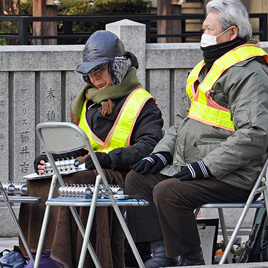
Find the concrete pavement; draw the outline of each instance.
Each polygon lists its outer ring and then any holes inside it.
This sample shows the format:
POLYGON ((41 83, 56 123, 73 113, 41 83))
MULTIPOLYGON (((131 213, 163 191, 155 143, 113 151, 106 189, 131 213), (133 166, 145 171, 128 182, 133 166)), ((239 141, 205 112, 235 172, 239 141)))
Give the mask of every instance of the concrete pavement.
MULTIPOLYGON (((268 262, 261 262, 255 263, 257 262, 253 263, 239 263, 227 264, 221 265, 221 267, 226 268, 261 268, 268 267, 268 262)), ((4 238, 0 238, 0 252, 4 250, 4 249, 8 249, 12 250, 14 246, 14 245, 18 245, 18 237, 2 237, 4 238)), ((194 266, 187 266, 190 268, 214 268, 218 265, 216 264, 212 265, 194 266)), ((248 237, 244 235, 243 240, 243 241, 248 237)), ((169 267, 171 268, 176 268, 174 267, 169 267)), ((220 240, 221 238, 217 239, 220 240)), ((164 267, 167 268, 169 268, 168 267, 164 267)))
POLYGON ((18 237, 3 237, 5 238, 0 238, 0 252, 1 252, 5 249, 7 249, 12 250, 14 247, 14 245, 19 245, 18 241, 18 237))

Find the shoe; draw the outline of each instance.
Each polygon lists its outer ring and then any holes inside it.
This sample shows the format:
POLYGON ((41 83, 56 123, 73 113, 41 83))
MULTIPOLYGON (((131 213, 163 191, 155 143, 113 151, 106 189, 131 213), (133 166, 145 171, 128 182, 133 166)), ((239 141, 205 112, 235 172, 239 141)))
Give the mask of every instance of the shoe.
POLYGON ((179 261, 178 266, 188 266, 201 265, 205 265, 205 262, 203 257, 203 253, 201 248, 198 249, 185 255, 179 257, 179 261))
POLYGON ((145 262, 145 268, 151 268, 166 267, 177 266, 178 261, 177 258, 168 258, 166 255, 164 243, 164 241, 157 241, 151 243, 152 258, 151 258, 145 262))
MULTIPOLYGON (((39 266, 37 267, 42 268, 59 268, 60 266, 60 264, 54 260, 50 258, 50 252, 45 252, 41 254, 41 258, 40 259, 39 266)), ((31 261, 29 260, 27 264, 23 267, 26 268, 32 268, 34 267, 31 261)))

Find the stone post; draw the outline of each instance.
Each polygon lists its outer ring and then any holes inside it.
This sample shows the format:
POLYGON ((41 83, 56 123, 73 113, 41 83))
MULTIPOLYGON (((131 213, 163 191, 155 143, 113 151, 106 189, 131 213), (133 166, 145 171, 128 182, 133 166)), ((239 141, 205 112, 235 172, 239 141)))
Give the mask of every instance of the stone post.
POLYGON ((117 35, 121 39, 124 44, 126 51, 129 51, 135 54, 138 59, 139 65, 138 69, 137 74, 141 83, 144 88, 146 87, 146 28, 145 24, 139 23, 126 19, 112 23, 106 24, 106 30, 110 31, 117 35))

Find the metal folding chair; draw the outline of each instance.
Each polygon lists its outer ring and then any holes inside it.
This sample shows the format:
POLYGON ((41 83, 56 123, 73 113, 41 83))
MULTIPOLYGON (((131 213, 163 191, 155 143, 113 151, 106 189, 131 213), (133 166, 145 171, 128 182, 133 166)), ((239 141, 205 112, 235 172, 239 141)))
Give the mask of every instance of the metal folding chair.
POLYGON ((18 222, 17 218, 11 205, 10 202, 19 203, 34 203, 39 202, 40 198, 39 197, 21 196, 9 196, 7 195, 1 182, 0 183, 0 191, 1 195, 0 198, 0 202, 5 202, 8 208, 12 218, 16 226, 19 235, 31 262, 34 263, 34 260, 27 242, 20 226, 18 222))
POLYGON ((69 207, 83 238, 83 242, 78 267, 83 268, 87 248, 96 267, 101 268, 100 263, 92 246, 89 240, 90 233, 93 221, 96 206, 112 206, 114 210, 132 250, 135 257, 140 267, 145 267, 137 249, 119 208, 120 205, 148 205, 148 202, 136 202, 134 201, 126 202, 119 201, 115 199, 112 192, 109 187, 107 180, 97 159, 87 136, 83 130, 74 124, 65 122, 49 122, 38 124, 36 128, 37 134, 51 164, 55 175, 53 175, 45 212, 38 245, 36 254, 34 267, 38 268, 46 232, 50 210, 50 206, 69 206, 69 207), (52 156, 52 152, 57 154, 77 150, 81 148, 87 148, 91 156, 98 174, 96 177, 95 188, 92 199, 67 201, 62 198, 53 198, 54 191, 57 183, 61 186, 64 186, 64 182, 52 156), (87 224, 85 229, 74 206, 90 206, 87 224), (108 195, 109 199, 108 201, 98 200, 98 188, 101 181, 104 188, 108 195))
POLYGON ((254 186, 246 202, 237 202, 215 203, 210 203, 206 204, 195 210, 196 217, 201 207, 202 208, 217 208, 218 210, 223 237, 225 246, 225 250, 223 255, 219 264, 224 264, 227 259, 230 264, 231 258, 230 252, 236 238, 246 216, 249 208, 256 208, 265 207, 268 215, 268 198, 267 187, 265 177, 268 165, 268 157, 267 157, 254 186), (233 232, 228 242, 227 231, 224 218, 223 208, 243 208, 242 212, 233 232), (254 201, 255 196, 262 193, 263 201, 254 201))

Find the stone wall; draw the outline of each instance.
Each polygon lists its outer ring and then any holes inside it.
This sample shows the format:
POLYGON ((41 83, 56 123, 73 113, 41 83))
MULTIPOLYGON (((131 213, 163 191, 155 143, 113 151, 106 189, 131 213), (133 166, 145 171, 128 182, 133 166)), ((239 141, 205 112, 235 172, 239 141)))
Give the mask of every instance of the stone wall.
MULTIPOLYGON (((33 160, 42 150, 35 132, 35 127, 39 122, 54 121, 69 121, 69 105, 84 84, 80 75, 75 73, 75 69, 82 61, 82 45, 56 46, 0 46, 0 110, 2 114, 0 124, 0 162, 2 166, 1 175, 1 181, 23 181, 23 176, 33 172, 33 160)), ((142 84, 155 98, 163 114, 165 129, 176 123, 176 114, 180 113, 186 100, 185 89, 185 83, 188 72, 203 58, 198 43, 145 44, 145 25, 127 20, 123 20, 109 24, 105 27, 119 36, 125 45, 126 50, 131 51, 136 55, 139 61, 138 75, 142 84)), ((7 217, 5 222, 1 216, 1 224, 11 228, 8 232, 1 232, 5 228, 0 228, 0 235, 10 236, 15 232, 7 217)), ((227 227, 231 228, 235 225, 231 216, 227 227)), ((268 43, 266 42, 260 45, 267 51, 268 43)), ((247 226, 251 226, 251 219, 247 222, 247 226)), ((213 217, 217 214, 209 215, 209 217, 213 217)), ((207 216, 204 210, 203 215, 207 216)))

